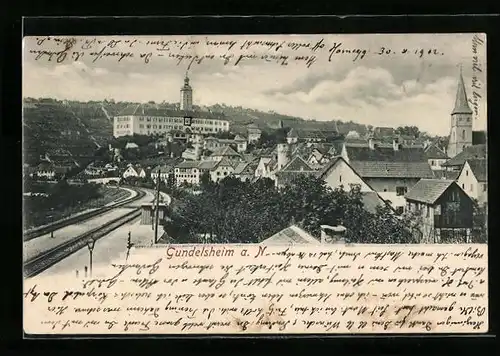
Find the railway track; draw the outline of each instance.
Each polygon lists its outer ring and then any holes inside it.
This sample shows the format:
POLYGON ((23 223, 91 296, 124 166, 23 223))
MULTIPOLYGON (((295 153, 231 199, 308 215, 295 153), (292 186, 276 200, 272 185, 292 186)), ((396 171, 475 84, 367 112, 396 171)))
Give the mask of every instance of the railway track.
POLYGON ((87 243, 90 239, 97 240, 103 237, 119 227, 139 217, 141 213, 140 208, 135 208, 130 212, 103 225, 90 231, 84 233, 51 249, 46 251, 24 263, 24 273, 25 277, 32 277, 42 272, 57 263, 66 258, 87 245, 87 243))
POLYGON ((146 193, 141 190, 137 190, 133 188, 129 188, 139 193, 135 196, 130 198, 123 201, 118 202, 111 205, 69 218, 38 228, 28 231, 23 234, 23 240, 27 241, 41 236, 73 224, 77 223, 99 216, 108 212, 111 210, 135 201, 140 199, 144 197, 146 193))

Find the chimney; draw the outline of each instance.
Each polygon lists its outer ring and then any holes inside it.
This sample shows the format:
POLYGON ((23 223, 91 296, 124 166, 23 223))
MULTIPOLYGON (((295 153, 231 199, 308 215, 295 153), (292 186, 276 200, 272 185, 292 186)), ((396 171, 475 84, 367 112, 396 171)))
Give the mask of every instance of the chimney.
POLYGON ((339 225, 337 226, 321 225, 321 244, 345 244, 345 237, 346 227, 339 225))
POLYGON ((370 149, 373 150, 375 149, 374 141, 372 137, 371 136, 368 140, 368 144, 370 149))

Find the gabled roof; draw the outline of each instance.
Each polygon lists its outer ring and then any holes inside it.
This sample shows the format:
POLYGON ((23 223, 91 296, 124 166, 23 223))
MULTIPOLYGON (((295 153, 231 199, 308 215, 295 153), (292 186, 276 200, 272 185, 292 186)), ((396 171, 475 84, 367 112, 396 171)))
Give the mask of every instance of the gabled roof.
POLYGON ((428 162, 395 162, 387 161, 383 162, 377 161, 350 161, 350 164, 359 175, 364 178, 433 178, 434 176, 428 162))
POLYGON ((249 162, 242 162, 238 164, 234 170, 234 174, 254 174, 256 169, 259 162, 259 160, 257 159, 249 162))
POLYGON ((156 172, 164 173, 168 173, 172 171, 174 167, 165 165, 159 165, 161 166, 157 166, 151 170, 151 173, 158 173, 156 172))
POLYGON ((216 167, 223 166, 235 167, 234 166, 234 162, 226 156, 219 161, 217 163, 216 167))
POLYGON ((200 162, 199 161, 198 167, 199 169, 210 170, 216 167, 218 163, 217 161, 211 160, 204 160, 200 162))
POLYGON ((240 157, 240 154, 235 151, 234 149, 229 146, 223 146, 225 147, 220 147, 215 150, 212 154, 211 156, 236 156, 240 157))
POLYGON ((425 150, 425 154, 428 159, 449 159, 449 158, 446 153, 442 150, 435 144, 430 144, 425 150))
POLYGON ((181 162, 175 165, 175 168, 197 168, 200 163, 200 161, 183 161, 185 162, 181 162))
POLYGON ((487 147, 485 143, 480 145, 474 145, 464 148, 464 150, 457 155, 446 162, 441 166, 462 166, 466 160, 483 159, 487 159, 487 147))
POLYGON ((293 157, 291 161, 281 169, 281 172, 290 172, 309 171, 313 171, 314 169, 308 165, 308 164, 302 157, 297 155, 298 156, 293 157))
POLYGON ((261 244, 272 245, 283 245, 306 244, 318 244, 322 243, 307 232, 296 225, 293 225, 282 230, 261 242, 261 244))
POLYGON ((457 170, 452 171, 444 170, 433 170, 434 176, 434 178, 439 179, 456 180, 459 176, 460 171, 455 171, 457 170))
POLYGON ((442 195, 448 188, 454 184, 458 186, 453 180, 435 179, 421 179, 405 196, 406 200, 411 200, 428 204, 434 204, 442 195))
POLYGON ((346 143, 346 148, 349 160, 352 161, 363 161, 386 162, 427 162, 427 159, 424 148, 419 146, 401 146, 398 150, 394 150, 392 144, 385 144, 387 145, 380 144, 373 149, 372 149, 366 145, 356 146, 346 143))
POLYGON ((474 175, 478 181, 479 182, 486 182, 487 180, 487 161, 486 159, 483 159, 479 160, 466 160, 469 165, 474 175))

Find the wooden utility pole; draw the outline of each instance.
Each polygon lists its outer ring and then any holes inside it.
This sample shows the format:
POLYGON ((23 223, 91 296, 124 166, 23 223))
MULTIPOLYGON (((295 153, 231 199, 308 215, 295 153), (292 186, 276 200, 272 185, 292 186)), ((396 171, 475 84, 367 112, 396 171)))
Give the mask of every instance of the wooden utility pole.
POLYGON ((160 188, 160 174, 158 174, 157 179, 156 195, 155 206, 155 219, 154 224, 155 222, 154 231, 154 241, 155 245, 157 243, 158 235, 159 212, 159 208, 160 188))

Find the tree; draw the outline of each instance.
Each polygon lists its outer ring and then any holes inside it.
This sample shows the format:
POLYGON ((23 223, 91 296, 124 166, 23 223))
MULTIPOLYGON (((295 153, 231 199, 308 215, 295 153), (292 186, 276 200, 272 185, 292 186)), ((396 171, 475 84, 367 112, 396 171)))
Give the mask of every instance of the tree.
POLYGON ((414 138, 418 138, 420 135, 420 131, 418 127, 416 126, 402 126, 404 127, 399 127, 395 130, 396 134, 404 135, 406 136, 410 136, 414 138))

